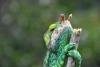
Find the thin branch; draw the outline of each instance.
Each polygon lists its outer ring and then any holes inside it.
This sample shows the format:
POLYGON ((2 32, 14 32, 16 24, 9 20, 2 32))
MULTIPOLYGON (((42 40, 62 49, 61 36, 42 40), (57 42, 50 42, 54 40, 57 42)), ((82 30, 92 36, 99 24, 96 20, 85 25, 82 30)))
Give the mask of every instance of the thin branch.
MULTIPOLYGON (((76 51, 77 49, 79 44, 80 36, 81 29, 74 29, 73 32, 72 37, 71 35, 70 43, 75 43, 76 45, 75 44, 76 47, 76 51)), ((68 57, 67 63, 66 67, 75 67, 75 62, 73 58, 72 57, 68 57)))

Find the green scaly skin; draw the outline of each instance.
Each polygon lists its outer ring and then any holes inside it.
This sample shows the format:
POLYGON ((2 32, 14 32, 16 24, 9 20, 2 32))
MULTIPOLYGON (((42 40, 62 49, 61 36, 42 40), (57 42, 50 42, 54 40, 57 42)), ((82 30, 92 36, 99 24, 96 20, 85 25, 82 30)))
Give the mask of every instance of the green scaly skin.
MULTIPOLYGON (((65 58, 70 56, 71 57, 75 60, 75 64, 76 66, 74 67, 80 67, 81 63, 81 55, 80 54, 76 49, 75 45, 73 43, 69 43, 72 32, 73 33, 71 28, 69 27, 67 27, 63 30, 65 31, 61 33, 59 37, 56 41, 55 45, 48 50, 46 56, 44 60, 44 67, 65 67, 65 66, 67 62, 66 63, 65 58)), ((44 36, 44 39, 46 43, 47 47, 50 46, 48 45, 52 34, 52 31, 50 30, 55 29, 60 26, 58 25, 60 24, 56 23, 51 25, 50 26, 48 30, 44 36)))

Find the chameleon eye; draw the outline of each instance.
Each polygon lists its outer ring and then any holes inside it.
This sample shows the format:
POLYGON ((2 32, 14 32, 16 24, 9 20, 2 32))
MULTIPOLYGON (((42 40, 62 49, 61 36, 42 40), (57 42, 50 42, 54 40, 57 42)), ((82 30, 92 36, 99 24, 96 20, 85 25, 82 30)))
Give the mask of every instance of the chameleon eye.
POLYGON ((54 28, 50 30, 50 31, 54 31, 54 28))

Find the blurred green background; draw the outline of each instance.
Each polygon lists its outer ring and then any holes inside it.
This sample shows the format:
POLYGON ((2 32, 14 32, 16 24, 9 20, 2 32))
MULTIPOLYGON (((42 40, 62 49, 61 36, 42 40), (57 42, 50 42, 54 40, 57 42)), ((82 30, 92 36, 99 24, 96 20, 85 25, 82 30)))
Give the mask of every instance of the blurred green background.
POLYGON ((45 44, 43 40, 43 36, 46 31, 47 30, 49 25, 57 21, 58 21, 59 14, 64 13, 66 13, 65 14, 67 18, 68 14, 73 13, 73 19, 72 26, 75 28, 80 28, 80 26, 83 30, 81 35, 81 39, 80 43, 79 50, 82 55, 82 66, 80 67, 100 67, 100 0, 0 0, 0 67, 43 67, 42 65, 45 54, 47 50, 45 44))

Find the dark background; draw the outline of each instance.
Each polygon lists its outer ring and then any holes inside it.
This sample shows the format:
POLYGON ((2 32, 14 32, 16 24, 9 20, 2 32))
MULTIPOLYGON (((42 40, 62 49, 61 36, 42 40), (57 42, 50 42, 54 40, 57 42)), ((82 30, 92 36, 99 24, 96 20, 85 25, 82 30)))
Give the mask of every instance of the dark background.
POLYGON ((100 0, 0 0, 0 67, 43 67, 42 65, 45 54, 47 50, 45 44, 43 40, 43 36, 46 31, 47 30, 49 25, 57 21, 58 21, 59 14, 63 13, 67 16, 66 17, 71 13, 73 14, 72 26, 75 28, 80 28, 80 26, 83 30, 81 35, 81 39, 80 43, 79 50, 82 56, 82 66, 80 67, 100 67, 100 0))

